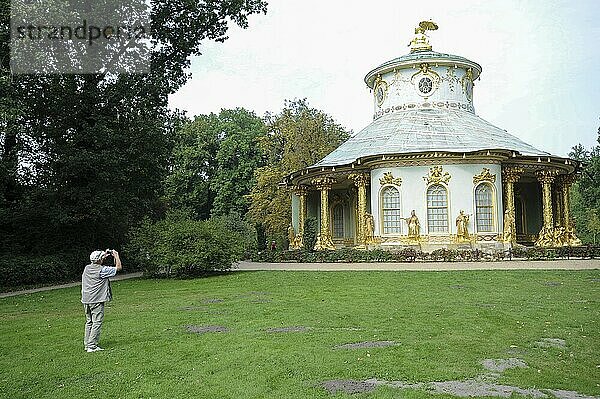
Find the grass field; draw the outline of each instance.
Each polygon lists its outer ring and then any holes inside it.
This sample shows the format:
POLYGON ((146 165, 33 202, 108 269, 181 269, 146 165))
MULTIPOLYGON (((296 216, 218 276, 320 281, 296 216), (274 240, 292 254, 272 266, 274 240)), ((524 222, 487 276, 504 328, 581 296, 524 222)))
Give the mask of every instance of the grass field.
POLYGON ((406 384, 491 378, 498 384, 516 387, 575 391, 588 396, 600 396, 600 270, 584 271, 363 272, 243 272, 197 280, 127 280, 113 283, 114 300, 107 308, 101 342, 105 352, 84 353, 82 341, 84 318, 78 287, 0 299, 0 398, 333 398, 340 397, 396 398, 455 397, 425 389, 400 389, 387 385, 354 395, 324 390, 323 382, 333 380, 369 380, 402 381, 406 384), (481 360, 519 358, 529 367, 512 368, 491 377, 481 360), (333 348, 339 345, 366 341, 395 341, 394 346, 361 349, 333 348), (229 332, 190 333, 185 326, 226 326, 229 332), (564 339, 564 347, 538 344, 544 338, 564 339), (305 327, 286 332, 274 332, 268 328, 305 327))

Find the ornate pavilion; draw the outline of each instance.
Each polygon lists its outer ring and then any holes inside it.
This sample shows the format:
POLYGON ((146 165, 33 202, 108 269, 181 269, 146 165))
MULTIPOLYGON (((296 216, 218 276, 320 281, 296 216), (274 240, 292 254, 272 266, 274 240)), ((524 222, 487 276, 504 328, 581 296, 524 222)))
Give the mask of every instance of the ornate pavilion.
POLYGON ((284 179, 284 185, 292 190, 292 220, 288 231, 291 248, 303 248, 304 222, 309 215, 318 219, 319 229, 315 250, 333 249, 341 247, 386 248, 413 247, 427 251, 439 248, 461 248, 500 249, 519 244, 545 247, 579 245, 570 216, 570 188, 580 167, 577 161, 556 156, 536 148, 479 117, 473 106, 473 88, 482 71, 480 65, 463 57, 432 51, 425 31, 438 29, 434 22, 423 20, 416 29, 409 53, 384 63, 367 73, 364 80, 373 93, 374 115, 371 123, 316 164, 291 174, 284 179))

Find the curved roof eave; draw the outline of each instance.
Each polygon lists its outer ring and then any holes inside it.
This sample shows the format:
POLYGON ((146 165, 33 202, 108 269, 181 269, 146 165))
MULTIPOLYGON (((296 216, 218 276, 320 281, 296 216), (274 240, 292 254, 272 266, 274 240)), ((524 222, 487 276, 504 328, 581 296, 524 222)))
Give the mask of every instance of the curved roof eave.
POLYGON ((317 163, 312 167, 326 167, 350 164, 358 159, 373 155, 406 154, 424 152, 450 152, 465 153, 497 149, 513 151, 526 156, 552 156, 552 154, 538 149, 471 113, 459 110, 426 108, 391 112, 375 120, 354 136, 349 139, 317 163))

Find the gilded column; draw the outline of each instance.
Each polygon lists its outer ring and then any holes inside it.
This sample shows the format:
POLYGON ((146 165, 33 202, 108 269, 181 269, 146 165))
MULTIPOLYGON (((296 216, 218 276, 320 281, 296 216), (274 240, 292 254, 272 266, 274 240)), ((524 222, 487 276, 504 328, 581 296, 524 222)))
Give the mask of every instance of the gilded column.
POLYGON ((367 174, 361 173, 356 174, 352 174, 348 177, 354 182, 354 184, 357 188, 358 195, 357 214, 358 222, 357 241, 360 247, 364 247, 366 245, 365 234, 366 217, 367 209, 366 207, 367 203, 367 194, 366 189, 369 179, 367 174))
POLYGON ((328 199, 331 186, 336 181, 332 178, 328 177, 321 177, 312 180, 312 184, 314 184, 320 192, 321 196, 321 212, 320 229, 314 249, 317 250, 323 250, 327 249, 334 250, 335 248, 332 239, 329 224, 329 203, 328 199))
POLYGON ((510 244, 516 243, 516 222, 514 196, 514 185, 519 179, 523 172, 522 168, 510 166, 512 167, 506 167, 502 169, 502 176, 504 191, 505 202, 504 205, 504 217, 503 221, 504 225, 503 237, 503 241, 510 244))
POLYGON ((296 237, 294 248, 299 249, 304 246, 303 240, 304 230, 304 226, 306 218, 306 203, 307 191, 308 191, 306 186, 296 186, 293 193, 299 197, 298 223, 298 231, 296 237))
POLYGON ((570 174, 568 175, 561 175, 558 181, 562 194, 562 229, 563 227, 562 236, 562 245, 577 246, 582 244, 580 240, 576 235, 574 225, 571 219, 570 212, 570 191, 571 185, 576 181, 576 174, 570 174))
POLYGON ((553 169, 543 169, 536 172, 536 176, 542 187, 543 222, 543 226, 539 234, 535 245, 545 247, 555 246, 555 238, 553 214, 552 201, 552 184, 558 174, 558 171, 553 169))

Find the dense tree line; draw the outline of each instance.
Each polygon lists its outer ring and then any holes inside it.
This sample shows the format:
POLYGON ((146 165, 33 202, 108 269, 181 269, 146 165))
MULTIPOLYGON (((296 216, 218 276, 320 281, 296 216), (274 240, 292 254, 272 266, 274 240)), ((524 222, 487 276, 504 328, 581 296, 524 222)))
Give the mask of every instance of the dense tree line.
POLYGON ((69 74, 21 75, 11 74, 9 46, 10 0, 0 0, 0 256, 40 255, 105 246, 118 247, 125 242, 130 227, 149 215, 155 217, 165 212, 163 183, 170 172, 169 165, 183 117, 168 109, 168 96, 180 88, 189 77, 188 67, 190 56, 200 54, 200 44, 206 40, 225 41, 229 24, 234 23, 246 29, 249 15, 266 12, 266 3, 261 0, 226 0, 215 2, 154 0, 150 3, 153 46, 150 55, 150 72, 146 74, 69 74))
POLYGON ((598 144, 588 150, 580 144, 574 147, 569 155, 572 158, 582 161, 584 165, 579 180, 574 185, 572 189, 572 209, 579 238, 585 243, 597 244, 600 243, 600 128, 598 128, 598 144))

